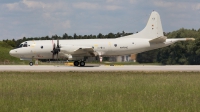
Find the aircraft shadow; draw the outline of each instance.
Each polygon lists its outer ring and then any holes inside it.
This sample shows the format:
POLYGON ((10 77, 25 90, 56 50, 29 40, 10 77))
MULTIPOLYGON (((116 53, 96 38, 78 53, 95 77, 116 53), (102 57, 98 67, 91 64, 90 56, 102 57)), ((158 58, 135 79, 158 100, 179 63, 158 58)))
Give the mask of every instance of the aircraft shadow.
POLYGON ((87 64, 84 66, 76 66, 79 67, 100 67, 102 65, 98 64, 87 64))

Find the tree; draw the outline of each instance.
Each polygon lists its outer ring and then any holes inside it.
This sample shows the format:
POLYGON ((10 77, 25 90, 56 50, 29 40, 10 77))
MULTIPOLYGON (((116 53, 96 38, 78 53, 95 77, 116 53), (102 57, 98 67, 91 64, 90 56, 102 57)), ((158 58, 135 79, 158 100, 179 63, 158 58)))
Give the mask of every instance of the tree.
POLYGON ((153 51, 149 51, 142 53, 137 54, 137 59, 136 57, 137 62, 142 63, 153 63, 157 62, 156 58, 157 60, 157 56, 158 50, 151 50, 153 51))
POLYGON ((99 37, 99 39, 104 37, 100 32, 97 37, 98 39, 99 37))
POLYGON ((27 40, 26 37, 23 37, 23 41, 26 41, 27 40))
POLYGON ((77 36, 75 32, 73 38, 76 39, 77 39, 77 36))
POLYGON ((63 34, 62 40, 63 39, 68 39, 69 38, 67 33, 63 34))
POLYGON ((115 38, 115 35, 113 33, 109 33, 107 36, 107 38, 115 38))
POLYGON ((196 39, 195 41, 181 42, 176 43, 168 47, 160 49, 158 53, 157 60, 159 62, 163 64, 196 64, 200 64, 200 58, 199 60, 200 52, 200 32, 196 31, 197 30, 193 30, 183 29, 182 27, 182 29, 172 32, 167 35, 169 39, 170 38, 187 38, 187 37, 191 38, 191 37, 196 39))

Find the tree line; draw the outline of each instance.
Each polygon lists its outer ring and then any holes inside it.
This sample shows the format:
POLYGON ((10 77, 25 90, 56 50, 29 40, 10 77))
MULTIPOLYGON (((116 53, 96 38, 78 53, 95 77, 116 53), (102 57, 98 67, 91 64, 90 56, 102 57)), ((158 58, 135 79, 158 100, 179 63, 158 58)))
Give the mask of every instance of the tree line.
POLYGON ((104 35, 100 33, 97 35, 77 35, 76 32, 73 36, 69 35, 66 33, 61 36, 55 35, 50 36, 52 37, 47 36, 41 37, 24 37, 21 39, 16 40, 14 39, 10 40, 6 39, 8 40, 3 40, 3 42, 5 42, 9 45, 13 47, 15 47, 19 46, 22 42, 30 40, 50 40, 65 39, 98 39, 113 38, 118 38, 124 36, 130 35, 134 33, 125 33, 123 30, 120 34, 120 32, 116 33, 118 34, 110 33, 106 35, 104 35))
MULTIPOLYGON (((176 65, 174 64, 184 65, 188 64, 193 65, 199 65, 200 63, 200 28, 199 30, 191 29, 187 29, 181 28, 179 30, 167 33, 163 32, 165 33, 163 34, 169 38, 195 38, 196 40, 194 41, 178 42, 167 47, 150 51, 145 52, 137 54, 137 62, 142 63, 160 63, 166 65, 176 65)), ((106 35, 104 35, 100 33, 97 35, 77 35, 76 33, 72 36, 71 36, 66 33, 61 36, 53 35, 51 37, 47 36, 43 37, 28 37, 30 38, 23 37, 22 39, 14 40, 16 39, 8 40, 2 40, 11 46, 14 47, 18 46, 21 43, 25 41, 32 40, 43 40, 62 39, 98 39, 113 38, 117 38, 133 34, 134 33, 126 33, 123 31, 124 32, 120 33, 119 32, 115 34, 114 33, 110 33, 106 35)))
POLYGON ((178 42, 167 47, 154 50, 145 52, 143 53, 139 53, 137 56, 137 61, 140 63, 161 63, 165 65, 177 65, 175 64, 182 65, 199 65, 200 63, 200 28, 199 30, 191 29, 185 29, 183 28, 173 32, 165 33, 163 34, 169 38, 195 38, 195 41, 192 41, 178 42))

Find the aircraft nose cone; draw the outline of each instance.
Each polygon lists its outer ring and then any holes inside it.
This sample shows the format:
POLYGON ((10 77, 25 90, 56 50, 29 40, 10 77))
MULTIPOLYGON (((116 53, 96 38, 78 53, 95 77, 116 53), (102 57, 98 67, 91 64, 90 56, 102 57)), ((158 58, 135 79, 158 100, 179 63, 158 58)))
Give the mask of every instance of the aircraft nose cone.
POLYGON ((10 50, 9 54, 12 56, 14 56, 15 52, 14 50, 10 50))
POLYGON ((12 54, 12 52, 14 51, 10 50, 9 53, 12 57, 13 52, 12 54))

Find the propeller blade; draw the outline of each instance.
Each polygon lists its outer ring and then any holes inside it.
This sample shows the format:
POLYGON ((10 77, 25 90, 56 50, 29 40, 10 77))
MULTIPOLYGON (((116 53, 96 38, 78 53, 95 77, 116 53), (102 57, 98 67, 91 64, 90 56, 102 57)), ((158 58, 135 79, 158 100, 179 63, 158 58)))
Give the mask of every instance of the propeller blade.
POLYGON ((56 46, 54 42, 53 50, 55 50, 56 46))
POLYGON ((54 59, 54 52, 52 55, 52 59, 54 59))
POLYGON ((52 39, 53 49, 51 52, 52 52, 52 59, 54 59, 55 54, 58 60, 58 53, 60 52, 60 48, 59 41, 57 38, 57 46, 55 43, 54 44, 52 39))
POLYGON ((57 38, 57 48, 59 48, 59 40, 57 38))
POLYGON ((54 43, 52 39, 52 46, 54 49, 54 43))

